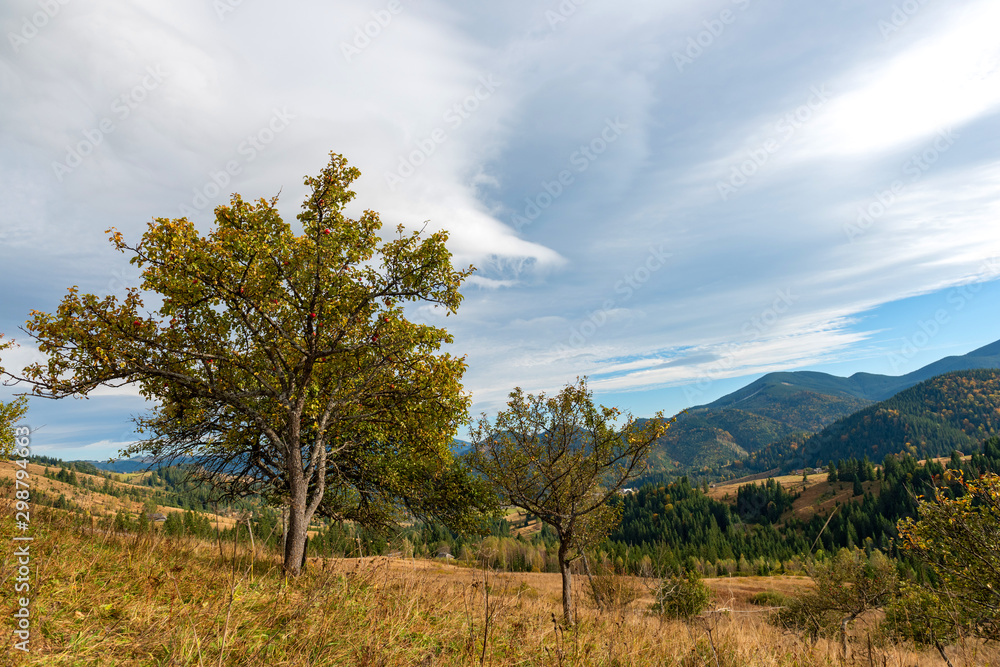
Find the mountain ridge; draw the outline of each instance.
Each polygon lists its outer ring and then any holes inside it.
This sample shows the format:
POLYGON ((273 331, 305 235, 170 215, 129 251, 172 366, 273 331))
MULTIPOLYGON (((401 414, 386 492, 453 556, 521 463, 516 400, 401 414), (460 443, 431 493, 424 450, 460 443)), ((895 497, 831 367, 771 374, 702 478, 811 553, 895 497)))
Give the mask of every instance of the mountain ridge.
POLYGON ((706 471, 732 464, 741 458, 748 458, 779 441, 800 442, 837 421, 930 379, 949 372, 1000 368, 1000 339, 975 349, 964 355, 953 355, 937 360, 907 374, 896 376, 857 372, 846 378, 817 371, 785 371, 769 373, 737 390, 706 404, 690 408, 679 415, 677 421, 657 444, 652 457, 652 472, 673 471, 682 468, 706 471))

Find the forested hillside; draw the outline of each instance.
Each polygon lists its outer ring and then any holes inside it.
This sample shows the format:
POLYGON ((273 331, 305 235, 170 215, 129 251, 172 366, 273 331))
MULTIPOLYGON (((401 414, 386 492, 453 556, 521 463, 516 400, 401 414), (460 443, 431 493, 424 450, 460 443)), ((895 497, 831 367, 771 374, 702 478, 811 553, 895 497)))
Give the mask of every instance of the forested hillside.
POLYGON ((985 472, 1000 472, 1000 439, 995 437, 985 443, 982 450, 963 461, 956 452, 946 466, 931 460, 922 463, 908 453, 887 456, 878 470, 868 460, 846 459, 834 464, 825 493, 817 502, 841 492, 850 494, 848 502, 833 504, 830 511, 808 513, 807 519, 788 511, 796 497, 771 480, 740 486, 729 502, 711 499, 703 490, 691 485, 686 477, 672 484, 646 485, 635 493, 618 499, 623 517, 620 525, 609 537, 604 549, 631 571, 639 572, 645 567, 664 569, 686 567, 707 574, 762 574, 794 568, 805 555, 821 549, 828 553, 843 547, 875 547, 900 558, 895 542, 897 520, 916 515, 917 497, 925 494, 934 486, 943 487, 952 498, 961 489, 956 481, 945 481, 945 469, 960 470, 970 480, 985 472))
POLYGON ((848 391, 840 385, 841 378, 819 373, 798 372, 794 373, 772 373, 743 389, 701 408, 692 409, 693 414, 703 411, 713 413, 727 409, 737 409, 775 419, 797 430, 817 430, 840 416, 853 412, 870 404, 872 399, 848 391))
POLYGON ((984 369, 949 373, 921 383, 890 398, 837 421, 803 443, 800 450, 787 449, 782 467, 789 468, 827 464, 831 460, 868 457, 878 461, 888 453, 906 452, 919 458, 949 455, 952 450, 971 451, 983 440, 1000 432, 1000 371, 984 369))

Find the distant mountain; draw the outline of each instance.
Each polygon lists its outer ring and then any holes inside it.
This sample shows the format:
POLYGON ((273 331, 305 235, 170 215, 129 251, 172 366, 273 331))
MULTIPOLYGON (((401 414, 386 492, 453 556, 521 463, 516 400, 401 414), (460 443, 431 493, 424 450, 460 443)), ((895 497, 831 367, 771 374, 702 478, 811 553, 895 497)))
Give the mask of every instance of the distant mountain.
MULTIPOLYGON (((151 468, 155 469, 161 467, 159 464, 153 463, 152 459, 144 457, 137 457, 129 459, 121 459, 109 461, 105 460, 85 460, 84 463, 88 463, 101 470, 118 473, 130 473, 144 471, 151 468)), ((195 462, 197 459, 189 457, 176 460, 172 465, 178 465, 195 462)), ((68 463, 76 463, 76 461, 71 461, 68 463)))
MULTIPOLYGON (((734 409, 702 413, 681 415, 658 442, 651 456, 651 465, 654 470, 675 468, 682 465, 686 468, 717 465, 745 458, 751 452, 796 430, 786 424, 768 417, 734 409)), ((637 420, 640 424, 646 420, 637 420)))
POLYGON ((708 410, 734 407, 758 413, 752 406, 761 404, 768 405, 768 397, 773 397, 775 403, 782 404, 797 393, 804 391, 833 397, 852 398, 870 402, 883 400, 920 382, 951 371, 987 368, 1000 368, 1000 340, 961 356, 949 356, 903 376, 891 376, 867 373, 857 373, 847 378, 811 371, 769 373, 748 385, 709 404, 690 410, 708 410))
POLYGON ((844 418, 840 419, 805 441, 798 452, 793 452, 789 467, 824 465, 831 460, 868 457, 875 462, 881 461, 886 454, 905 452, 918 458, 945 456, 954 450, 968 452, 979 449, 982 441, 1000 432, 1000 371, 992 368, 967 371, 955 371, 930 379, 844 418))
POLYGON ((88 463, 101 470, 118 473, 129 473, 144 470, 148 464, 139 459, 124 459, 115 461, 99 460, 93 460, 71 461, 67 463, 88 463))
POLYGON ((949 356, 903 376, 857 373, 847 378, 813 371, 781 372, 767 374, 752 383, 709 404, 691 408, 679 417, 677 422, 658 443, 651 457, 651 471, 658 472, 686 468, 706 470, 744 459, 759 462, 755 469, 781 460, 782 447, 790 448, 839 419, 931 378, 951 371, 1000 368, 1000 340, 961 356, 949 356), (774 452, 764 451, 777 446, 774 452))
MULTIPOLYGON (((725 405, 691 409, 691 414, 712 415, 713 420, 726 413, 752 414, 771 419, 785 425, 788 429, 815 432, 841 416, 851 413, 870 404, 873 400, 843 393, 826 393, 817 388, 809 388, 782 380, 778 383, 761 387, 741 400, 725 405)), ((793 375, 789 373, 771 375, 793 375)))

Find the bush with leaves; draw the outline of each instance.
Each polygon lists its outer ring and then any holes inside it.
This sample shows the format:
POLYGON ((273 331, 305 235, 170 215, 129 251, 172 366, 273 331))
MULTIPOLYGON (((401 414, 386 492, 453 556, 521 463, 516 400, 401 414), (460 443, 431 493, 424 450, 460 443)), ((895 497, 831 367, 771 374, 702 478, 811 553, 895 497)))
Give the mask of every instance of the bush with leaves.
POLYGON ((685 573, 670 575, 661 580, 654 595, 654 603, 652 608, 654 612, 671 618, 685 620, 690 619, 704 611, 709 606, 711 592, 694 571, 689 571, 685 573))
POLYGON ((959 484, 961 495, 953 500, 945 489, 935 488, 933 499, 923 499, 918 506, 919 520, 907 519, 899 522, 898 527, 902 548, 932 568, 940 582, 939 590, 928 589, 928 593, 948 600, 954 608, 962 610, 962 616, 956 622, 969 628, 973 634, 985 639, 1000 640, 1000 476, 990 473, 972 481, 965 480, 960 471, 949 470, 944 472, 945 481, 959 484))
POLYGON ((886 636, 912 641, 918 648, 935 647, 949 667, 951 663, 944 651, 944 646, 953 643, 960 636, 963 626, 967 626, 967 616, 964 610, 954 604, 953 600, 943 598, 934 591, 910 584, 904 586, 901 596, 886 608, 886 615, 881 628, 886 636))

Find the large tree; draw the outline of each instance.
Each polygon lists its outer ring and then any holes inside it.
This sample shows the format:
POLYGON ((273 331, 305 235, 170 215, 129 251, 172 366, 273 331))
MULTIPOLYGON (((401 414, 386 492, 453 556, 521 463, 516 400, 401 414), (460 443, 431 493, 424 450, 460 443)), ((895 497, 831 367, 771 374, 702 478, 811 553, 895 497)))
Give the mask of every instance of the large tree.
POLYGON ((422 303, 433 306, 434 316, 454 313, 461 300, 459 285, 471 271, 453 269, 444 232, 406 234, 401 226, 390 240, 381 239, 379 215, 368 209, 355 221, 344 210, 355 194, 348 187, 360 174, 341 155, 333 154, 319 176, 304 179, 308 192, 298 218, 302 233, 297 233, 279 216, 276 199, 247 202, 237 195, 215 210, 215 228, 201 237, 190 220, 155 218, 138 244, 129 245, 119 231, 110 230, 112 243, 143 271, 141 289, 130 289, 122 301, 81 293, 73 286, 54 314, 33 311, 26 328, 49 359, 24 371, 37 394, 56 398, 86 394, 100 386, 135 385, 159 406, 138 421, 147 438, 122 454, 151 454, 158 462, 192 456, 213 483, 232 494, 260 493, 279 498, 289 507, 284 569, 299 574, 309 522, 316 513, 380 524, 395 520, 404 509, 440 516, 460 527, 484 504, 476 486, 451 455, 453 436, 467 412, 468 400, 460 385, 465 360, 440 351, 452 339, 445 329, 408 320, 403 306, 422 303), (155 295, 152 310, 143 305, 148 295, 155 295))
MULTIPOLYGON (((0 401, 0 456, 8 456, 15 448, 15 432, 14 425, 27 411, 27 398, 22 396, 6 403, 0 401)), ((3 341, 3 334, 0 334, 0 352, 13 346, 13 341, 3 341)), ((4 369, 0 365, 0 377, 4 377, 4 369)))
POLYGON ((484 415, 472 430, 473 450, 469 456, 470 464, 493 483, 503 501, 531 513, 554 529, 559 539, 558 558, 562 579, 564 621, 570 625, 574 623, 570 563, 583 554, 583 549, 602 540, 620 519, 620 505, 614 506, 609 502, 628 480, 640 472, 651 448, 671 423, 659 413, 639 428, 631 415, 625 415, 621 427, 615 423, 623 416, 617 408, 595 405, 584 378, 565 387, 555 396, 524 394, 520 387, 509 393, 508 409, 499 413, 493 423, 484 415))

